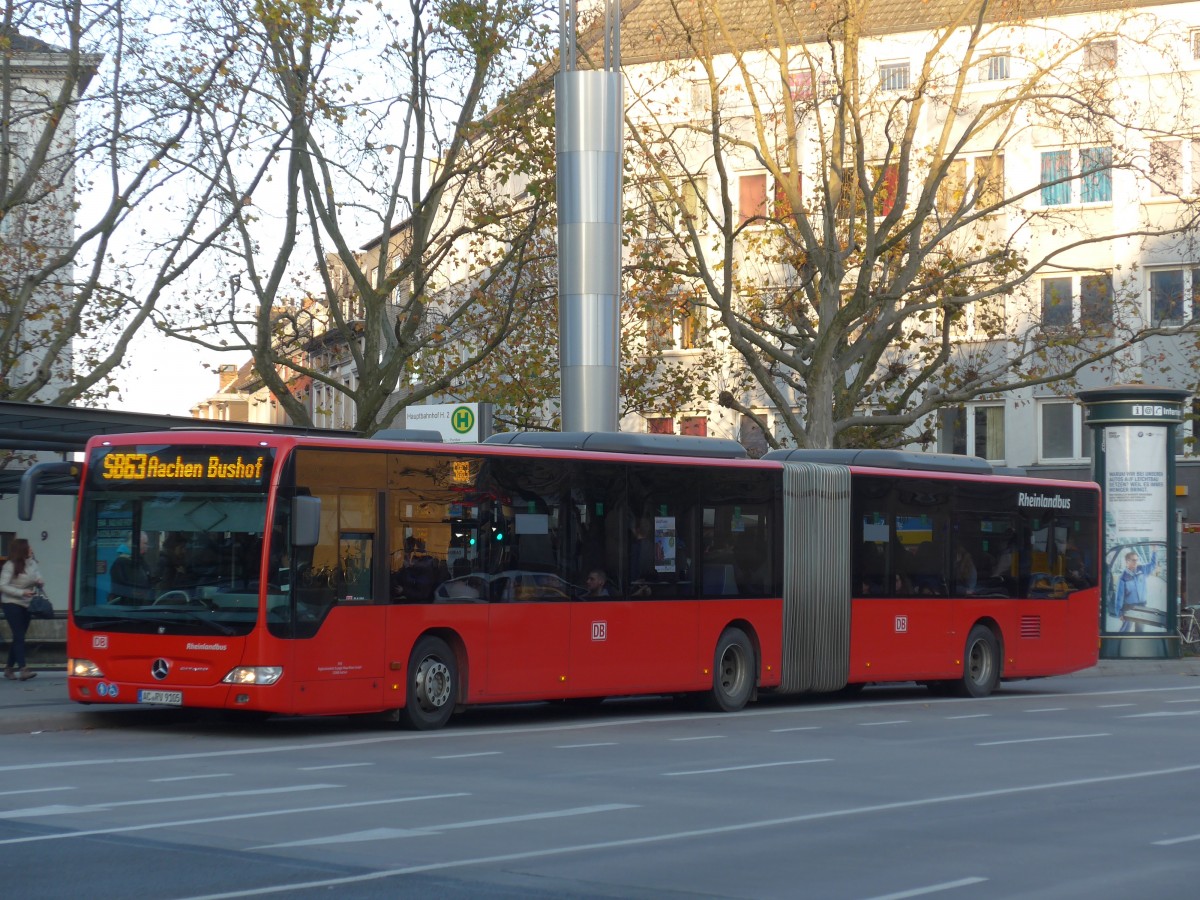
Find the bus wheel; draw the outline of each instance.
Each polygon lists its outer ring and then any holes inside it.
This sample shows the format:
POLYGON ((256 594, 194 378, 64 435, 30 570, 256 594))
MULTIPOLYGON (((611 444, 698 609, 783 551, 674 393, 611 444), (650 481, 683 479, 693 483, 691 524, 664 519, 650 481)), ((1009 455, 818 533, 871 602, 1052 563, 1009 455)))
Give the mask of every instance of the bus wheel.
POLYGON ((752 644, 744 632, 737 628, 728 628, 722 634, 717 644, 714 656, 713 685, 711 692, 706 699, 710 710, 730 712, 742 709, 749 700, 753 692, 755 679, 755 654, 752 644))
POLYGON ((457 700, 458 681, 457 660, 447 643, 438 637, 427 636, 418 641, 409 660, 406 705, 404 709, 404 720, 409 727, 418 730, 433 730, 445 725, 454 711, 457 700))
POLYGON ((999 681, 1000 669, 1000 658, 998 641, 990 628, 977 624, 969 633, 964 654, 964 670, 959 692, 964 696, 975 697, 984 697, 992 693, 999 681))

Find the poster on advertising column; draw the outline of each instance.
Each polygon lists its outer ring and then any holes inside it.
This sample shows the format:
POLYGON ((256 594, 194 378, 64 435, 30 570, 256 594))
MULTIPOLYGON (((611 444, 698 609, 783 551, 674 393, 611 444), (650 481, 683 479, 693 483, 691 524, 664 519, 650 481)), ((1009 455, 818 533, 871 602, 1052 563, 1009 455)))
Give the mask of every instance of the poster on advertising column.
POLYGON ((1105 631, 1112 634, 1163 634, 1166 630, 1168 593, 1167 576, 1168 502, 1167 427, 1129 426, 1109 426, 1105 427, 1106 479, 1105 539, 1106 605, 1105 631))

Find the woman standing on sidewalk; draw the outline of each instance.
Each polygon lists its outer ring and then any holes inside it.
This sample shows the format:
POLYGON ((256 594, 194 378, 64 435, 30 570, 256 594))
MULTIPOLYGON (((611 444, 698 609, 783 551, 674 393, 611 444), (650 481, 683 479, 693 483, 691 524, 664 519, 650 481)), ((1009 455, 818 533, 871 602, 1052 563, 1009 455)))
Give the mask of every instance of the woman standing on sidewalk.
POLYGON ((31 620, 29 605, 35 587, 43 584, 40 572, 28 541, 18 538, 11 541, 9 558, 0 571, 0 597, 4 615, 13 636, 3 677, 10 680, 29 680, 37 675, 27 668, 25 654, 25 637, 31 620))

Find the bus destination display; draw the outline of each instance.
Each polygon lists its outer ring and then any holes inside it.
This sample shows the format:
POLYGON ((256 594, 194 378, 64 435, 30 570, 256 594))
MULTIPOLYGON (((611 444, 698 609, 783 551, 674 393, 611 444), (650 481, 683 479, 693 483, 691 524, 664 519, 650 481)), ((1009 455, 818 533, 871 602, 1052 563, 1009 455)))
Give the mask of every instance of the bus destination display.
POLYGON ((142 447, 110 448, 97 452, 92 462, 91 473, 93 482, 99 485, 149 483, 182 487, 219 484, 249 486, 265 485, 273 458, 269 450, 257 448, 215 448, 191 446, 146 448, 142 447))

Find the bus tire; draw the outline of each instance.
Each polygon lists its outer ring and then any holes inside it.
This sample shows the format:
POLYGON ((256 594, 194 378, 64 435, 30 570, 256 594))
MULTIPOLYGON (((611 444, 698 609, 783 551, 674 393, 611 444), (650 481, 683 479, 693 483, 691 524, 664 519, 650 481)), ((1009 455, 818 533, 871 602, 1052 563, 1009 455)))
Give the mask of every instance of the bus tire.
POLYGON ((410 657, 408 668, 406 699, 402 720, 407 726, 415 730, 433 730, 443 727, 449 720, 456 706, 458 689, 458 666, 456 657, 446 641, 433 636, 426 636, 418 641, 410 657))
POLYGON ((963 671, 959 692, 963 696, 979 698, 989 696, 998 684, 1000 675, 1000 658, 999 645, 995 635, 989 627, 982 625, 975 625, 971 630, 968 636, 964 652, 963 671))
POLYGON ((715 648, 713 670, 713 688, 706 698, 706 704, 712 711, 731 712, 741 710, 751 698, 755 685, 756 661, 753 645, 745 633, 739 628, 729 627, 721 635, 715 648))

